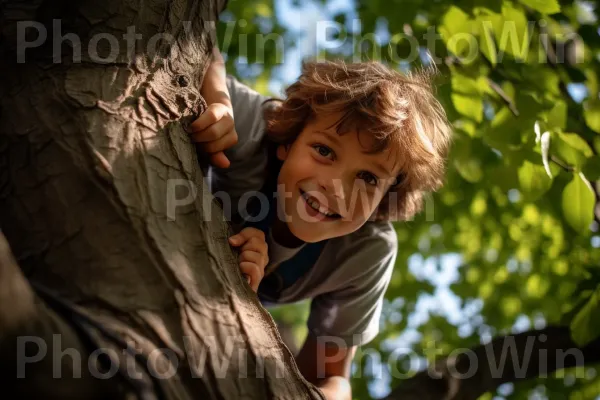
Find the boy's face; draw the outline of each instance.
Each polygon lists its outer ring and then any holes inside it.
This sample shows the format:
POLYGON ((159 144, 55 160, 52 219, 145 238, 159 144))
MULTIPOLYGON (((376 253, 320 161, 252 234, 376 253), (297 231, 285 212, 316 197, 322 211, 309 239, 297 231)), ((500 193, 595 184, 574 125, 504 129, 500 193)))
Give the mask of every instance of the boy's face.
POLYGON ((278 177, 278 199, 280 218, 286 216, 288 228, 295 237, 306 242, 315 242, 348 234, 360 228, 372 215, 399 172, 394 152, 390 149, 386 149, 381 152, 368 154, 374 139, 367 134, 358 134, 354 130, 341 135, 336 132, 335 123, 340 120, 341 114, 331 114, 317 117, 307 124, 291 146, 279 146, 277 153, 278 158, 284 161, 278 177))

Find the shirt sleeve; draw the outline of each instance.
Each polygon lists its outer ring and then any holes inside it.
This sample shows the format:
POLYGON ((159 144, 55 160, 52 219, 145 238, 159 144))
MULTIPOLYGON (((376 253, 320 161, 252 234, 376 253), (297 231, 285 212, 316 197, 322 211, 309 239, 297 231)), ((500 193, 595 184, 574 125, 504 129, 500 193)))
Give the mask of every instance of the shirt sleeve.
POLYGON ((264 184, 267 164, 267 152, 263 144, 265 125, 263 114, 263 103, 267 98, 238 81, 228 74, 226 81, 233 109, 235 129, 238 135, 238 143, 224 152, 232 164, 227 168, 219 168, 211 167, 209 175, 212 193, 221 200, 227 218, 231 218, 232 214, 238 213, 242 205, 240 201, 245 193, 259 191, 264 184))
POLYGON ((341 273, 354 275, 341 290, 320 294, 312 300, 308 324, 309 333, 321 340, 339 343, 344 341, 347 346, 359 346, 365 344, 375 338, 378 333, 384 295, 386 291, 390 281, 397 255, 398 241, 393 227, 386 222, 389 228, 374 235, 370 235, 354 241, 348 240, 345 247, 340 252, 339 261, 335 267, 341 273))

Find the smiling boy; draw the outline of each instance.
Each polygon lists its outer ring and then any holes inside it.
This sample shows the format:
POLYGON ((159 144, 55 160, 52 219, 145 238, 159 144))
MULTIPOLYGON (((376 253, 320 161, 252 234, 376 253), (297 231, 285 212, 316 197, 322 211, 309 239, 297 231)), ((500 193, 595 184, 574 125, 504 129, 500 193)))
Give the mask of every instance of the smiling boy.
POLYGON ((451 132, 443 109, 434 96, 428 74, 404 75, 376 62, 349 64, 330 62, 304 64, 301 77, 287 89, 285 100, 270 100, 224 74, 222 60, 217 60, 209 67, 203 86, 203 94, 210 108, 191 125, 191 137, 210 158, 216 168, 212 170, 213 192, 227 192, 236 213, 245 219, 245 228, 230 238, 231 244, 240 248, 240 268, 265 305, 285 303, 311 299, 307 339, 295 359, 306 379, 316 384, 328 399, 350 399, 350 365, 357 347, 373 339, 378 332, 383 296, 390 280, 397 252, 398 240, 390 220, 408 220, 420 210, 424 193, 441 187, 451 132), (245 202, 251 193, 257 194, 255 201, 245 202))

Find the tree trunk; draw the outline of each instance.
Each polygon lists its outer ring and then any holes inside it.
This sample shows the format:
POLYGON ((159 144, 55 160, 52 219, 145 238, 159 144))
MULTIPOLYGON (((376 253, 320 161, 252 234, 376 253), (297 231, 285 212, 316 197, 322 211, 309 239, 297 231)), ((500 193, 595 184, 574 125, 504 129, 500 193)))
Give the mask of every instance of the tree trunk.
POLYGON ((19 388, 30 394, 44 391, 44 397, 73 398, 86 391, 99 397, 118 390, 121 397, 202 398, 321 398, 322 394, 302 378, 288 349, 284 346, 272 320, 239 275, 236 256, 225 240, 230 232, 219 207, 208 191, 184 126, 206 109, 199 90, 214 42, 214 23, 226 0, 159 0, 148 2, 132 0, 94 0, 32 1, 5 0, 1 1, 0 120, 0 226, 15 257, 11 258, 6 245, 1 255, 0 284, 8 286, 0 303, 0 363, 6 378, 13 378, 21 371, 13 364, 27 364, 19 388), (60 394, 62 383, 51 379, 51 392, 35 385, 55 373, 55 366, 67 364, 78 356, 58 354, 67 342, 82 359, 82 369, 120 367, 118 380, 96 379, 99 371, 84 371, 82 381, 91 383, 60 394), (18 346, 23 343, 40 345, 35 336, 51 349, 41 362, 18 346), (87 360, 100 347, 106 356, 87 360), (62 343, 48 342, 62 337, 62 343))
POLYGON ((386 399, 393 400, 475 400, 487 392, 495 390, 499 385, 508 382, 514 382, 539 376, 545 377, 557 370, 576 366, 593 364, 600 361, 600 339, 595 340, 583 348, 578 348, 571 338, 569 327, 548 327, 541 330, 536 330, 495 338, 490 342, 435 363, 430 369, 420 372, 397 387, 386 399))

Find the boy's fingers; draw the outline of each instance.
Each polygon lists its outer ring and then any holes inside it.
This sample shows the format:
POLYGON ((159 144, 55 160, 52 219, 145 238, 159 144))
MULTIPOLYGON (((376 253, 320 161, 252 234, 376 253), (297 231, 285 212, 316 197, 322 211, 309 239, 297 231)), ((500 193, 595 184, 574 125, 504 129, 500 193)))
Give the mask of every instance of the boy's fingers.
POLYGON ((198 130, 192 127, 190 134, 191 140, 197 143, 210 143, 215 141, 219 139, 227 134, 234 129, 234 123, 232 119, 228 118, 223 118, 202 130, 198 130))
POLYGON ((210 105, 206 111, 202 114, 194 121, 190 125, 190 129, 193 131, 202 131, 223 118, 226 115, 230 115, 231 111, 228 107, 223 104, 215 103, 210 105))
POLYGON ((213 124, 217 122, 220 118, 216 112, 208 110, 202 114, 195 120, 189 125, 189 131, 194 132, 200 132, 204 130, 213 124))
POLYGON ((268 254, 268 246, 265 241, 255 236, 253 236, 245 242, 241 249, 242 252, 247 251, 253 251, 258 252, 264 255, 268 254))
POLYGON ((245 240, 246 241, 253 237, 257 237, 263 241, 265 241, 265 235, 263 231, 259 229, 251 227, 247 227, 243 229, 235 236, 240 236, 244 238, 245 240))
POLYGON ((245 251, 240 254, 240 262, 249 262, 254 263, 260 266, 264 266, 264 258, 263 254, 255 251, 245 251))
POLYGON ((211 154, 210 153, 210 158, 211 164, 218 168, 227 168, 230 166, 230 162, 224 153, 225 152, 219 152, 211 154))
POLYGON ((240 269, 242 273, 250 277, 250 285, 253 291, 257 292, 259 284, 262 279, 264 274, 261 268, 255 264, 250 262, 241 262, 240 265, 240 269))
POLYGON ((225 150, 235 145, 238 141, 238 137, 237 133, 233 127, 228 127, 229 130, 225 132, 220 136, 216 139, 211 141, 200 143, 201 146, 204 152, 209 153, 214 153, 225 150))

